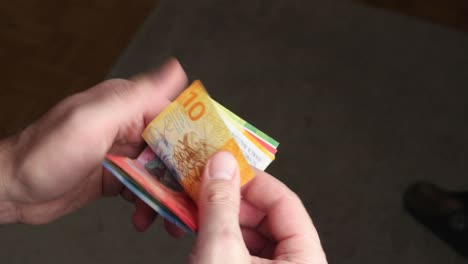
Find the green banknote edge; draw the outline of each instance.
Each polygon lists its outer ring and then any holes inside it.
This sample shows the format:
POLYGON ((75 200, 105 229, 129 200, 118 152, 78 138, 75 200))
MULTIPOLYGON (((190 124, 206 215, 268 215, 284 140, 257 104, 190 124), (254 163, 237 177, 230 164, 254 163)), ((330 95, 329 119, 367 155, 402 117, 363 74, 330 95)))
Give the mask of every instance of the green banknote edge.
POLYGON ((272 146, 276 149, 279 145, 279 142, 269 136, 249 123, 232 112, 219 103, 213 99, 211 99, 212 101, 215 105, 217 109, 221 111, 222 114, 226 115, 229 119, 233 121, 237 124, 243 127, 256 135, 272 146))

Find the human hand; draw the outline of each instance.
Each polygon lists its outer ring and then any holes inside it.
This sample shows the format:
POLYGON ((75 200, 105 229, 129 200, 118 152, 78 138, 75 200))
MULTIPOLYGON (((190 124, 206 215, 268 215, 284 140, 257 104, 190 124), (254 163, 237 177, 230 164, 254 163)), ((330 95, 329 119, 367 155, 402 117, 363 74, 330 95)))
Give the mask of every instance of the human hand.
POLYGON ((101 163, 107 153, 132 157, 136 157, 142 150, 144 146, 141 134, 146 125, 160 112, 164 109, 181 90, 186 87, 187 77, 179 63, 173 58, 158 70, 131 80, 115 79, 106 81, 88 90, 71 96, 62 101, 36 122, 17 135, 0 142, 0 167, 3 171, 0 175, 0 223, 18 222, 32 224, 46 223, 75 210, 100 197, 121 194, 128 200, 134 201, 137 207, 132 221, 138 230, 143 230, 151 223, 155 215, 151 209, 135 197, 116 180, 110 173, 103 169, 101 163))
POLYGON ((264 264, 269 263, 327 263, 318 235, 308 214, 298 196, 279 181, 262 171, 256 171, 256 175, 242 190, 242 202, 239 184, 239 170, 236 160, 228 152, 222 152, 213 156, 207 164, 204 173, 199 204, 200 223, 198 236, 190 257, 190 262, 207 264, 212 263, 260 263, 264 264))

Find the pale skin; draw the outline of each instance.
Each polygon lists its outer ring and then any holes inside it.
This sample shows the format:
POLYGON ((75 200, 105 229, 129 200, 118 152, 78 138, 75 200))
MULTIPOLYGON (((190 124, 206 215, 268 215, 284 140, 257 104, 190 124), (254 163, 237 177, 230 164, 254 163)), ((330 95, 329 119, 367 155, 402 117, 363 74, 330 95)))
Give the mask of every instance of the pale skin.
MULTIPOLYGON (((39 224, 47 223, 76 210, 104 196, 114 196, 119 194, 125 199, 135 204, 135 212, 132 218, 134 226, 140 231, 146 230, 156 218, 156 213, 133 195, 103 168, 101 163, 107 153, 136 157, 142 151, 144 144, 141 134, 146 125, 166 107, 187 86, 187 76, 176 59, 170 59, 162 68, 129 80, 117 79, 106 81, 78 94, 66 98, 39 119, 21 132, 0 141, 0 224, 12 223, 39 224)), ((195 245, 188 259, 190 263, 327 263, 319 238, 311 219, 298 196, 282 183, 267 173, 256 170, 254 179, 240 189, 239 182, 239 169, 232 155, 226 152, 216 154, 209 160, 204 172, 200 198, 198 202, 200 224, 195 245)), ((177 237, 183 235, 182 231, 169 223, 165 222, 166 231, 177 237)))

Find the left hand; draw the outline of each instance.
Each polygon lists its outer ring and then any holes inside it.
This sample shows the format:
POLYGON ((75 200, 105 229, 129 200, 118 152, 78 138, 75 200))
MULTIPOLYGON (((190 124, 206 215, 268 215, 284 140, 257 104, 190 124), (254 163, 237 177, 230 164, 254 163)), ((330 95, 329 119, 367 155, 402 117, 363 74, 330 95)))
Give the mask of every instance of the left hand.
MULTIPOLYGON (((32 224, 46 223, 73 211, 102 196, 109 196, 121 193, 129 200, 134 200, 133 196, 112 176, 100 165, 107 153, 135 157, 140 153, 144 145, 141 134, 146 125, 169 104, 174 97, 186 86, 187 77, 177 60, 172 59, 160 69, 132 80, 115 79, 106 81, 84 92, 70 96, 61 102, 42 117, 19 134, 0 142, 0 164, 4 173, 0 175, 0 207, 12 209, 12 213, 2 215, 0 208, 0 223, 17 222, 32 224)), ((137 208, 132 221, 138 229, 143 230, 151 223, 155 216, 151 209, 140 201, 136 201, 137 208)))

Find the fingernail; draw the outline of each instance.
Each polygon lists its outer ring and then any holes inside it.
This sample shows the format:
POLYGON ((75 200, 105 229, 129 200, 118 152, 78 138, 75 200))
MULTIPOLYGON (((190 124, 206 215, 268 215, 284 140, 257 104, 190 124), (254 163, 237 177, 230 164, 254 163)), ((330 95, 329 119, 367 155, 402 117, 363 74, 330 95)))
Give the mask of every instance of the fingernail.
POLYGON ((238 164, 236 160, 233 155, 228 152, 219 152, 212 157, 209 163, 209 178, 214 179, 220 179, 229 180, 233 178, 238 168, 238 164))

